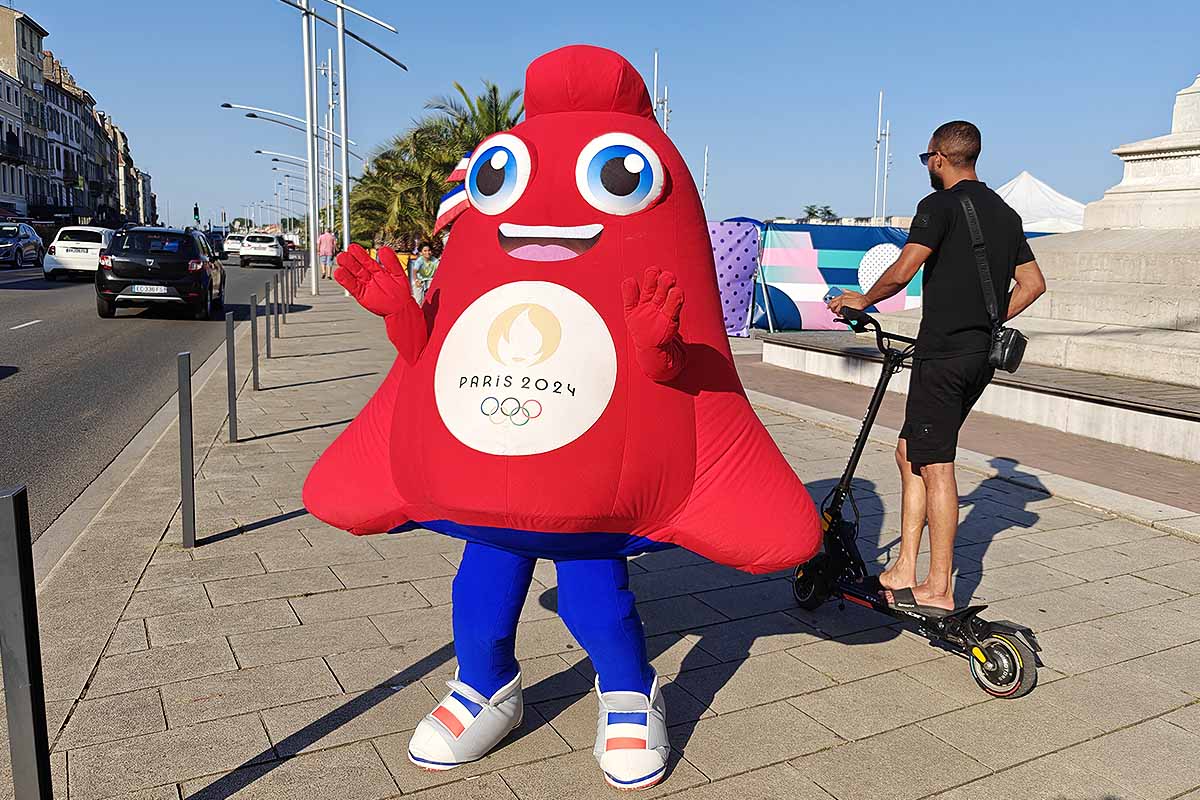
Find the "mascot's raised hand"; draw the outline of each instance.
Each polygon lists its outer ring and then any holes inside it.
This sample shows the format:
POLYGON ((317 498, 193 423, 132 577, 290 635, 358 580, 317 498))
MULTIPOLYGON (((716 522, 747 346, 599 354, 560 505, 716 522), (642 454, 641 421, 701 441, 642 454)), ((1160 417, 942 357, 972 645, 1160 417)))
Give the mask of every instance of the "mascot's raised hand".
POLYGON ((340 253, 337 257, 338 268, 334 271, 334 278, 365 308, 375 314, 385 318, 388 336, 402 357, 410 364, 414 364, 428 341, 428 326, 425 315, 412 296, 411 285, 406 271, 391 248, 380 248, 378 261, 374 260, 360 245, 351 244, 347 251, 340 253))
POLYGON ((676 286, 676 278, 673 273, 650 266, 644 273, 640 287, 634 278, 626 278, 622 284, 622 296, 626 325, 637 350, 638 363, 649 378, 660 382, 669 381, 676 377, 684 366, 684 348, 679 335, 680 313, 684 300, 683 288, 676 286))

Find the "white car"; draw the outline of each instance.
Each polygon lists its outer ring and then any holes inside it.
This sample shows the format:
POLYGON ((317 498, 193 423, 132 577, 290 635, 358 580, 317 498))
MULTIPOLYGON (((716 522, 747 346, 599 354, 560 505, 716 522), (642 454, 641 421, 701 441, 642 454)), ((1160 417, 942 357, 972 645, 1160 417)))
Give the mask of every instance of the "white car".
POLYGON ((228 256, 236 256, 240 254, 242 243, 245 238, 243 234, 230 234, 224 238, 224 249, 228 256))
POLYGON ((87 226, 67 226, 60 229, 46 251, 42 267, 43 275, 46 280, 55 280, 60 274, 65 275, 76 273, 95 273, 98 269, 101 251, 109 248, 114 231, 108 228, 87 226))
POLYGON ((280 243, 279 237, 267 234, 247 234, 241 245, 239 253, 241 267, 246 267, 256 262, 268 262, 278 268, 282 267, 287 255, 280 243))

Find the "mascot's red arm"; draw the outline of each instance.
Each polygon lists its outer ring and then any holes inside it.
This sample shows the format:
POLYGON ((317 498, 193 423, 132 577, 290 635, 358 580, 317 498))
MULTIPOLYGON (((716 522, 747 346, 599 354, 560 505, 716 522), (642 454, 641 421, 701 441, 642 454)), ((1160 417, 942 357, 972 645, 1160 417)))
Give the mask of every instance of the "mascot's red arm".
POLYGON ((684 297, 682 288, 675 285, 676 279, 672 273, 650 268, 645 271, 640 287, 634 279, 628 278, 622 284, 622 295, 626 324, 635 345, 638 362, 646 376, 660 383, 669 382, 678 376, 685 364, 685 349, 679 333, 679 320, 684 297))
POLYGON ((304 506, 321 521, 356 534, 387 532, 409 521, 402 509, 406 503, 396 489, 392 477, 388 443, 399 386, 409 366, 418 359, 428 340, 428 324, 422 311, 412 297, 407 276, 391 248, 382 248, 378 264, 357 244, 339 255, 335 277, 367 310, 384 317, 388 336, 400 354, 380 387, 363 410, 316 462, 303 487, 304 506))

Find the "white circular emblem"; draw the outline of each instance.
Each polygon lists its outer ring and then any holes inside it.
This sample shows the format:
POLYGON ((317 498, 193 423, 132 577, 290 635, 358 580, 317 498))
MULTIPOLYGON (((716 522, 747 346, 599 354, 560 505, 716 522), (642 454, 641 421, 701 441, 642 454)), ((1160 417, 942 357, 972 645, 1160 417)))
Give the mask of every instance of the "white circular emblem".
POLYGON ((874 246, 864 253, 858 268, 858 280, 861 291, 866 292, 870 290, 886 270, 896 261, 900 254, 900 248, 891 243, 882 243, 874 246))
POLYGON ((552 451, 577 439, 598 420, 611 399, 616 377, 616 357, 613 341, 603 320, 586 300, 561 285, 540 281, 521 281, 497 287, 474 301, 453 324, 441 348, 435 370, 434 389, 439 414, 453 436, 473 450, 495 455, 531 455, 552 451))

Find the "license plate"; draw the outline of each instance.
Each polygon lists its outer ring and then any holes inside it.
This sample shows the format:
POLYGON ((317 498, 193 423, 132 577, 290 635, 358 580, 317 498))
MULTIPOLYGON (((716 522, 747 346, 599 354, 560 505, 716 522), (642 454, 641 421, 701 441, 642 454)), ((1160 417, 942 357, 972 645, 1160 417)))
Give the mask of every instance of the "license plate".
POLYGON ((71 253, 85 253, 89 252, 87 248, 70 247, 66 248, 66 252, 71 253))
POLYGON ((164 295, 168 293, 167 287, 163 286, 145 285, 135 285, 131 287, 132 292, 140 294, 145 294, 164 295))

